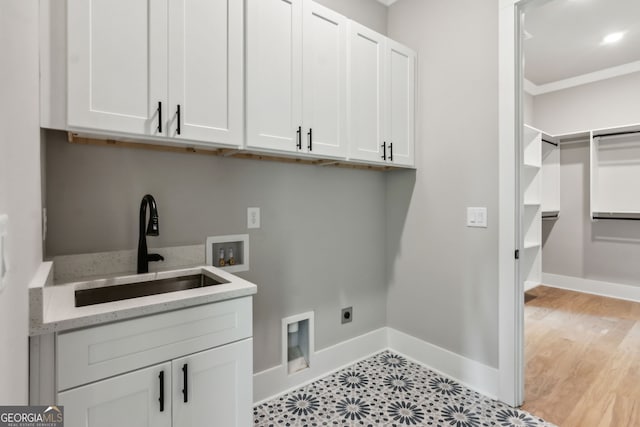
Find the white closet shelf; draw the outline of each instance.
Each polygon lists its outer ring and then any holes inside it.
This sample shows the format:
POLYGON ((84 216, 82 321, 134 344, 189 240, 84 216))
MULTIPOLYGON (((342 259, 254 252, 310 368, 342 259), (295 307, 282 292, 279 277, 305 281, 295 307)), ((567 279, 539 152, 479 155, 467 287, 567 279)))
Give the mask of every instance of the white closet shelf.
POLYGON ((621 212, 592 212, 592 219, 597 220, 605 220, 609 219, 616 220, 640 220, 640 212, 636 211, 625 211, 621 212))
POLYGON ((558 219, 559 215, 559 210, 556 210, 552 211, 543 211, 542 214, 542 220, 554 220, 558 219))
POLYGON ((525 240, 523 248, 526 249, 531 249, 538 248, 541 246, 540 242, 526 242, 525 240))
POLYGON ((523 165, 524 167, 529 169, 536 170, 536 171, 541 169, 541 165, 532 164, 528 163, 524 163, 523 165))
POLYGON ((536 208, 541 206, 541 203, 538 201, 525 201, 524 204, 525 207, 536 207, 536 208))
POLYGON ((590 184, 591 216, 592 220, 640 220, 640 200, 637 196, 637 183, 640 178, 640 124, 596 130, 591 131, 590 152, 590 184))

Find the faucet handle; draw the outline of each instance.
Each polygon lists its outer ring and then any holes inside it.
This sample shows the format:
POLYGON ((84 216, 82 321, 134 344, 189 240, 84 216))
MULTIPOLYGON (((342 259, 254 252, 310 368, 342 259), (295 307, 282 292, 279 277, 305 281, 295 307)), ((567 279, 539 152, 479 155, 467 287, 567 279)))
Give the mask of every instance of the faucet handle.
POLYGON ((148 254, 147 259, 149 261, 164 261, 164 257, 162 255, 154 253, 150 254, 148 254))

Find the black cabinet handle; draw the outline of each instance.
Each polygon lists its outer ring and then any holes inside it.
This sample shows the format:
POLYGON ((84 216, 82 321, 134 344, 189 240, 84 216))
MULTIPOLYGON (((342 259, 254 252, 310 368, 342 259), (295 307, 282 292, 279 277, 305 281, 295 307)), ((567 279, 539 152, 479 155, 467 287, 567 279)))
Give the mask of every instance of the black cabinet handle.
POLYGON ((158 116, 158 124, 157 131, 160 133, 162 133, 162 102, 158 102, 158 106, 157 110, 158 116))
POLYGON ((179 135, 181 134, 181 107, 179 103, 177 106, 176 116, 177 114, 177 126, 176 130, 178 136, 179 135))
POLYGON ((297 132, 297 147, 298 149, 302 149, 302 134, 301 136, 302 131, 302 127, 300 126, 299 125, 297 132))
POLYGON ((185 403, 188 402, 188 364, 184 364, 182 368, 183 374, 183 385, 184 387, 182 391, 183 393, 184 398, 183 400, 185 403))
POLYGON ((312 137, 312 128, 310 128, 308 134, 308 141, 309 139, 308 146, 308 150, 311 151, 312 151, 312 142, 313 144, 312 137))
POLYGON ((380 146, 383 148, 383 156, 382 154, 381 158, 386 161, 386 142, 382 142, 384 143, 380 146))
POLYGON ((389 144, 390 154, 389 159, 392 163, 393 161, 393 143, 391 143, 389 144))
POLYGON ((164 412, 164 371, 159 372, 159 386, 160 390, 159 397, 160 412, 164 412))

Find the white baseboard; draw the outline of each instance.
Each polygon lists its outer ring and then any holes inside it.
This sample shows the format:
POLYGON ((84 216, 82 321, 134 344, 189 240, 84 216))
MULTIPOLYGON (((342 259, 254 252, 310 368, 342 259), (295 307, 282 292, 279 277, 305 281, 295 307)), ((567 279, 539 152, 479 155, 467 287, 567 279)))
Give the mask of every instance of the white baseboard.
POLYGON ((636 302, 640 302, 640 286, 636 286, 581 278, 576 277, 552 274, 546 273, 542 273, 542 285, 586 293, 636 302))
POLYGON ((467 358, 458 354, 434 345, 392 328, 388 328, 389 344, 390 349, 426 366, 431 369, 454 379, 468 387, 494 399, 498 397, 499 385, 499 373, 497 369, 467 358))
POLYGON ((312 364, 310 368, 292 375, 288 375, 285 366, 281 365, 253 374, 253 394, 255 404, 259 404, 276 396, 304 385, 360 360, 364 359, 387 348, 387 328, 384 327, 315 352, 312 359, 312 364))
POLYGON ((308 369, 292 375, 288 375, 284 366, 280 365, 257 373, 253 375, 254 403, 259 404, 279 395, 297 388, 386 349, 399 353, 414 361, 426 366, 431 369, 454 379, 468 387, 494 399, 498 394, 498 370, 429 343, 389 327, 384 327, 321 350, 314 354, 312 366, 308 369))

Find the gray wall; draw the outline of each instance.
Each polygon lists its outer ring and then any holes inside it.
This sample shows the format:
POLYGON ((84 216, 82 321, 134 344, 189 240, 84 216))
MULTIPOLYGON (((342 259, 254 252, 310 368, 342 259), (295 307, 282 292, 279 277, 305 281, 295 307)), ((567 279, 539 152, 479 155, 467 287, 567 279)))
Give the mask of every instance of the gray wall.
MULTIPOLYGON (((606 221, 592 222, 589 218, 589 148, 587 143, 561 146, 561 207, 560 218, 556 221, 543 221, 543 272, 640 286, 640 240, 640 224, 627 221, 606 221)), ((636 123, 640 123, 640 73, 624 76, 534 97, 535 127, 550 133, 565 133, 577 130, 587 130, 636 123)))
POLYGON ((28 285, 41 261, 42 251, 40 216, 40 150, 38 74, 38 1, 2 0, 0 4, 0 53, 2 60, 0 75, 0 214, 9 214, 9 223, 7 239, 7 259, 9 266, 6 288, 0 294, 0 405, 20 405, 28 403, 28 285))
POLYGON ((141 197, 147 193, 153 194, 158 204, 161 236, 148 238, 149 246, 173 246, 204 243, 207 236, 242 233, 250 234, 251 271, 239 275, 258 284, 258 292, 254 301, 254 367, 256 372, 280 364, 281 318, 311 310, 315 311, 316 349, 321 349, 386 325, 385 214, 385 175, 380 172, 233 159, 201 155, 168 153, 136 149, 74 145, 66 142, 64 132, 47 132, 47 190, 49 230, 46 246, 48 256, 137 248, 138 216, 141 197), (262 229, 246 230, 246 209, 251 206, 261 207, 262 229), (344 326, 340 324, 340 308, 353 305, 354 321, 344 326))
POLYGON ((498 365, 498 252, 498 1, 452 0, 402 0, 389 7, 388 35, 418 51, 418 99, 416 155, 417 172, 390 174, 387 183, 389 293, 387 311, 389 325, 426 341, 494 367, 498 365), (489 228, 473 229, 465 227, 467 206, 488 206, 489 228))
POLYGON ((386 34, 387 28, 387 7, 376 0, 314 0, 317 2, 351 19, 376 31, 382 34, 386 34))

